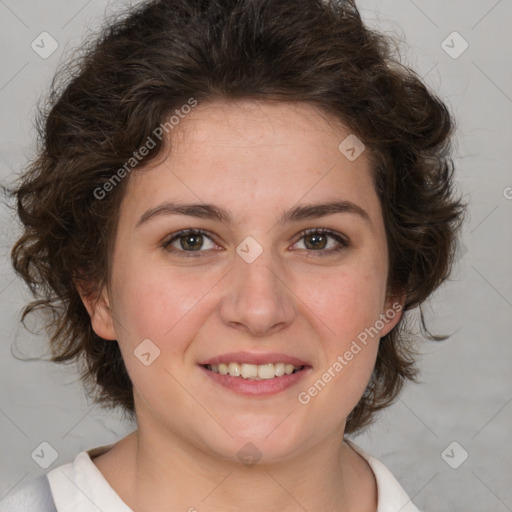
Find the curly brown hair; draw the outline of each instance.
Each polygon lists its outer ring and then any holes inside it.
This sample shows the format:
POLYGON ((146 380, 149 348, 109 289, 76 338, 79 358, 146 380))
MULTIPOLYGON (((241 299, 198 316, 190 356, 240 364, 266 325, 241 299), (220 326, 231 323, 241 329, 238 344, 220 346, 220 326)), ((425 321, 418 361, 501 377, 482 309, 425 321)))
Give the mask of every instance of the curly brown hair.
MULTIPOLYGON (((110 182, 111 178, 169 115, 193 96, 198 102, 218 99, 256 99, 309 103, 341 121, 366 145, 384 217, 389 253, 388 291, 394 294, 405 294, 404 312, 419 306, 422 332, 432 339, 445 339, 428 333, 420 306, 450 274, 465 206, 455 194, 450 142, 455 123, 446 105, 430 91, 415 72, 400 62, 392 38, 366 27, 353 0, 159 0, 145 2, 112 21, 84 49, 80 58, 60 70, 53 82, 47 106, 38 111, 39 151, 13 190, 24 231, 11 252, 15 271, 25 280, 36 299, 23 309, 22 321, 34 310, 46 310, 52 362, 79 362, 82 381, 95 401, 106 406, 120 406, 131 418, 135 417, 132 384, 116 342, 105 342, 92 329, 89 315, 75 286, 79 281, 93 297, 109 281, 111 257, 121 201, 129 176, 121 181, 99 200, 96 191, 110 182)), ((403 318, 380 342, 376 364, 365 393, 348 418, 345 433, 355 432, 371 423, 375 412, 393 403, 406 379, 416 380, 412 332, 403 318)), ((164 143, 159 139, 143 163, 147 164, 163 153, 164 143)))

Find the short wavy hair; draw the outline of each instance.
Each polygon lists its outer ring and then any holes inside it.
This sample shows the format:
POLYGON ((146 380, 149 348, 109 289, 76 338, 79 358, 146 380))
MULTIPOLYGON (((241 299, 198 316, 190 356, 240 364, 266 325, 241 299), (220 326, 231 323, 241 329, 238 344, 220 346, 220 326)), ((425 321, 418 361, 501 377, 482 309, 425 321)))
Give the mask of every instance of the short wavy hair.
MULTIPOLYGON (((450 276, 465 206, 455 192, 451 139, 456 124, 446 105, 430 90, 413 70, 401 63, 393 38, 366 27, 353 0, 159 0, 144 2, 108 22, 99 34, 82 46, 83 53, 56 73, 47 102, 38 112, 39 149, 12 190, 24 231, 12 249, 12 265, 33 292, 34 300, 24 307, 21 319, 37 310, 45 310, 52 362, 79 363, 83 383, 97 404, 122 408, 133 420, 135 416, 132 384, 116 341, 106 342, 95 333, 75 283, 81 282, 92 295, 108 283, 120 203, 129 177, 123 180, 100 200, 95 194, 169 116, 193 96, 198 102, 245 99, 308 103, 340 121, 365 144, 383 213, 389 254, 388 293, 405 294, 404 312, 420 306, 422 334, 432 339, 446 339, 429 333, 420 305, 450 276)), ((372 423, 375 412, 393 403, 406 380, 418 380, 413 343, 416 337, 403 318, 380 342, 376 363, 366 390, 347 420, 345 433, 355 432, 372 423)), ((143 163, 147 164, 163 153, 164 144, 160 139, 143 163)))

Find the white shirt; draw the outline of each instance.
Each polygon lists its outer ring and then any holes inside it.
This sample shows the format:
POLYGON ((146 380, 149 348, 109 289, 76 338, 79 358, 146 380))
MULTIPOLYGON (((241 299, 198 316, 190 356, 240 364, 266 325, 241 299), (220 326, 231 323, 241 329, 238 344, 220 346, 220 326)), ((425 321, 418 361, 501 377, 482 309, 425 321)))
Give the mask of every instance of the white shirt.
MULTIPOLYGON (((122 500, 113 489, 93 462, 91 458, 111 448, 113 444, 80 452, 71 463, 62 465, 17 490, 12 492, 0 502, 0 512, 68 512, 134 512, 122 500), (55 505, 52 509, 49 488, 55 505)), ((378 497, 378 503, 377 512, 419 512, 404 490, 383 463, 367 454, 353 442, 347 441, 353 449, 366 459, 374 474, 377 483, 378 497)))

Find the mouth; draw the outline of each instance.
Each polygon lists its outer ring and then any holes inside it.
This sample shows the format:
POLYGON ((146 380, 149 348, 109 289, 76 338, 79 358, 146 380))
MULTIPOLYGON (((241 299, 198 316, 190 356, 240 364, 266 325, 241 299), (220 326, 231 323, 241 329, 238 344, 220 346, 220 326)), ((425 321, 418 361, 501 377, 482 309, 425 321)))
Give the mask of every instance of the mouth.
POLYGON ((198 365, 201 371, 217 389, 225 389, 236 394, 251 397, 264 397, 278 394, 302 381, 312 370, 312 366, 305 364, 297 364, 303 362, 295 359, 293 364, 287 356, 288 362, 281 361, 274 355, 274 362, 261 363, 261 357, 256 358, 260 364, 246 363, 241 363, 231 358, 220 361, 216 359, 198 365))
POLYGON ((207 370, 220 375, 256 381, 276 379, 288 375, 292 375, 305 369, 308 365, 294 365, 290 363, 278 362, 279 363, 254 364, 232 362, 228 363, 210 364, 199 365, 207 370))

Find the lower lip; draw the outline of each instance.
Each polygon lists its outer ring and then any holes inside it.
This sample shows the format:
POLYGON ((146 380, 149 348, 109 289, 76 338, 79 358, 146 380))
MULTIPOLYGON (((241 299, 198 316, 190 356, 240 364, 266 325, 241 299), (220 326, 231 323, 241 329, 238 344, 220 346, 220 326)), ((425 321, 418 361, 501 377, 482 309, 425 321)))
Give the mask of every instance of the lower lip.
POLYGON ((235 377, 228 375, 224 375, 211 371, 200 365, 201 370, 210 378, 215 382, 239 394, 255 396, 272 395, 280 392, 291 387, 304 378, 307 373, 311 370, 311 367, 305 367, 301 370, 289 375, 284 375, 280 377, 276 377, 271 379, 255 380, 245 379, 241 377, 235 377))

